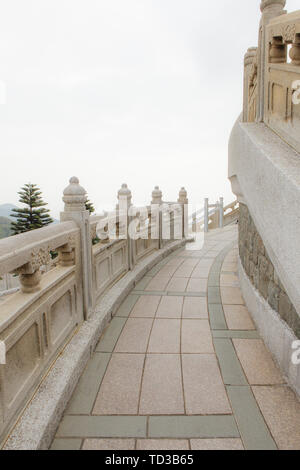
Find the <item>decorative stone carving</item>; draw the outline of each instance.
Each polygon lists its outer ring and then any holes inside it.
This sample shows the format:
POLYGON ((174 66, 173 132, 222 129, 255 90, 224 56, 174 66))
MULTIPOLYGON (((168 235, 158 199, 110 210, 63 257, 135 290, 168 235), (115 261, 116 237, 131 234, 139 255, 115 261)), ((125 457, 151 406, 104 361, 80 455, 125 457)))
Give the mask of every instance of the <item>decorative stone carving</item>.
POLYGON ((179 203, 184 204, 188 204, 187 192, 185 188, 183 186, 179 192, 178 204, 179 203))
POLYGON ((155 186, 154 190, 152 192, 152 199, 151 204, 158 204, 158 205, 162 204, 162 192, 159 187, 160 186, 155 186))
POLYGON ((295 38, 296 32, 296 26, 297 25, 293 24, 282 25, 282 37, 285 42, 293 42, 295 38))
POLYGON ((72 177, 69 181, 70 185, 65 188, 64 193, 63 200, 65 204, 65 209, 64 207, 65 212, 80 211, 85 211, 85 203, 87 200, 86 190, 79 185, 79 179, 76 177, 72 177))
POLYGON ((286 3, 286 0, 261 0, 261 3, 260 8, 262 13, 267 9, 277 9, 281 10, 285 7, 286 3))

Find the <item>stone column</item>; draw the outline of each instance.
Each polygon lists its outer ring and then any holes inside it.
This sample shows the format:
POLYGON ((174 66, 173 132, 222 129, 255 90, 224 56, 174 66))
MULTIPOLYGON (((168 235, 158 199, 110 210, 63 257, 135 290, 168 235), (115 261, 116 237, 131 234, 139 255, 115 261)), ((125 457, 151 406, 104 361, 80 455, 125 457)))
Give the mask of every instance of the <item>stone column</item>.
POLYGON ((244 62, 244 81, 243 104, 243 122, 247 122, 248 121, 249 109, 249 93, 250 77, 255 58, 257 51, 257 47, 250 47, 252 48, 248 48, 246 55, 245 53, 244 62))
POLYGON ((128 266, 131 271, 134 266, 134 242, 129 235, 129 225, 132 219, 130 215, 130 208, 132 205, 132 194, 130 190, 126 184, 122 184, 117 196, 118 200, 117 209, 117 214, 118 228, 119 238, 123 239, 127 239, 128 257, 128 266))
POLYGON ((183 186, 179 192, 178 204, 179 203, 180 203, 182 207, 183 221, 182 234, 183 238, 188 238, 189 231, 188 222, 188 203, 187 192, 186 190, 183 186))
POLYGON ((264 107, 265 85, 265 80, 266 52, 267 41, 266 34, 266 26, 269 24, 270 20, 285 13, 284 8, 286 4, 286 0, 261 0, 260 8, 262 13, 259 29, 258 54, 258 93, 257 114, 256 118, 257 122, 263 122, 264 118, 264 107))
POLYGON ((207 233, 208 233, 209 227, 208 219, 209 215, 209 200, 210 199, 206 198, 204 200, 204 232, 207 233))
POLYGON ((89 318, 93 311, 93 293, 92 270, 92 244, 90 232, 90 217, 89 212, 85 207, 85 203, 87 198, 85 189, 79 185, 79 181, 77 177, 72 177, 69 181, 70 184, 66 188, 63 193, 63 200, 65 204, 64 211, 60 215, 61 222, 73 220, 80 228, 81 246, 81 269, 83 296, 83 312, 85 320, 89 318))
POLYGON ((219 204, 219 228, 223 228, 224 224, 224 198, 222 197, 220 197, 219 204))
POLYGON ((156 240, 158 240, 158 248, 161 249, 163 244, 162 239, 162 212, 161 207, 163 203, 162 196, 162 192, 159 187, 160 186, 156 186, 152 192, 151 209, 151 223, 153 224, 151 230, 151 237, 156 240))

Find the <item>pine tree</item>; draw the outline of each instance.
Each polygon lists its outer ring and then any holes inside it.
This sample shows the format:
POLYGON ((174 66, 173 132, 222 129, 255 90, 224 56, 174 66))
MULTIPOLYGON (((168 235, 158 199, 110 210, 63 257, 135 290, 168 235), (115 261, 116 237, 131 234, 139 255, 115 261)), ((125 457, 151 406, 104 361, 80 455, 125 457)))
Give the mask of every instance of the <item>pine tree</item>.
POLYGON ((42 193, 38 187, 34 184, 29 183, 24 185, 18 193, 20 196, 19 201, 28 207, 13 209, 11 216, 17 218, 16 222, 12 222, 11 228, 13 235, 25 232, 46 226, 52 223, 54 221, 50 216, 49 210, 44 207, 48 204, 43 201, 41 195, 42 193))
POLYGON ((95 213, 95 207, 94 209, 93 203, 91 203, 88 199, 85 204, 86 211, 87 209, 91 215, 94 211, 95 213))

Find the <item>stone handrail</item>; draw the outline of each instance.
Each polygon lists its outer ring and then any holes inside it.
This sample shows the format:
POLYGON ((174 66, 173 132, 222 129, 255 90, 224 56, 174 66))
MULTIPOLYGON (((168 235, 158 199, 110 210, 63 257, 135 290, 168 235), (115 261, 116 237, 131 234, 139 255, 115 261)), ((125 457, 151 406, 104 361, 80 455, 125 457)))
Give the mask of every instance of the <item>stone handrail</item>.
POLYGON ((74 333, 85 321, 91 319, 97 310, 100 299, 115 283, 138 263, 175 239, 175 223, 182 222, 180 236, 184 236, 186 216, 184 208, 187 203, 186 192, 182 187, 177 204, 163 204, 161 191, 156 187, 152 194, 152 203, 144 208, 134 207, 131 201, 132 197, 127 185, 123 185, 118 194, 118 202, 116 210, 99 215, 90 216, 85 207, 86 191, 79 184, 79 180, 73 176, 64 192, 63 199, 65 206, 60 218, 60 223, 0 240, 0 275, 18 273, 21 289, 2 297, 0 305, 0 341, 6 345, 6 364, 0 364, 0 441, 5 438, 5 434, 31 396, 43 376, 74 333), (132 222, 135 232, 132 237, 128 228, 132 222), (128 212, 124 213, 124 200, 127 204, 128 212), (164 231, 164 223, 169 223, 168 230, 164 231), (165 236, 169 230, 170 236, 165 236))
POLYGON ((223 198, 222 198, 214 204, 209 204, 208 197, 204 201, 204 207, 198 211, 192 214, 191 218, 192 222, 192 232, 202 232, 200 231, 208 232, 210 229, 221 228, 237 220, 239 212, 239 204, 237 200, 231 203, 224 207, 223 198))

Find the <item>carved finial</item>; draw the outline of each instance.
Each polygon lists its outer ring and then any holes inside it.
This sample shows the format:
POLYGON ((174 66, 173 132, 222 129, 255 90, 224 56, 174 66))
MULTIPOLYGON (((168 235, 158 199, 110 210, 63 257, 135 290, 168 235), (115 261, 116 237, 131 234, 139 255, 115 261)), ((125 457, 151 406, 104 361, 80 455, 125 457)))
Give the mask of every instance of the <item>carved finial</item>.
POLYGON ((130 206, 131 204, 132 198, 132 194, 130 190, 127 185, 128 184, 124 184, 126 183, 122 184, 121 188, 118 192, 118 200, 123 199, 123 200, 127 199, 127 205, 130 206))
POLYGON ((155 186, 154 190, 152 192, 152 199, 151 204, 162 204, 162 192, 159 187, 160 186, 155 186))
POLYGON ((183 186, 179 192, 179 197, 178 202, 180 203, 187 204, 188 202, 187 196, 187 192, 185 188, 183 186))
POLYGON ((66 187, 63 193, 63 200, 65 204, 65 212, 78 211, 85 211, 85 203, 87 199, 86 191, 83 187, 79 185, 79 179, 74 176, 69 179, 70 184, 66 187))
POLYGON ((260 6, 261 12, 264 12, 264 10, 269 9, 280 10, 278 11, 283 10, 286 4, 286 0, 261 0, 261 4, 260 6))

